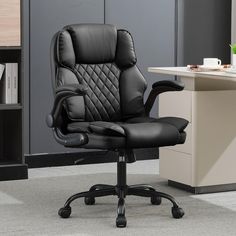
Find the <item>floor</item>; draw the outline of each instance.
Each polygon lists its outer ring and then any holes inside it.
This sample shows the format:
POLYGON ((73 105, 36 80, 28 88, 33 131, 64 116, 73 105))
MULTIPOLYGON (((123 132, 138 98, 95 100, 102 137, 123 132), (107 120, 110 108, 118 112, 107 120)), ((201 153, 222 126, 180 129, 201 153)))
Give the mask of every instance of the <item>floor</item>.
MULTIPOLYGON (((69 176, 81 174, 85 174, 108 173, 115 173, 116 175, 116 163, 108 163, 104 164, 88 165, 73 166, 53 167, 43 168, 29 169, 29 177, 30 179, 37 178, 52 177, 61 176, 69 176)), ((159 174, 159 160, 149 160, 147 161, 138 161, 134 163, 130 164, 127 165, 127 172, 130 174, 150 174, 152 175, 159 174)))
MULTIPOLYGON (((40 178, 54 177, 65 176, 72 176, 80 174, 81 175, 93 174, 106 173, 112 173, 116 174, 116 163, 108 163, 104 164, 90 165, 72 166, 54 167, 43 168, 29 169, 29 179, 40 178)), ((193 195, 192 198, 200 199, 216 205, 220 206, 236 211, 236 191, 234 192, 219 193, 213 194, 209 194, 193 195), (235 202, 233 205, 232 206, 232 202, 235 202), (217 195, 220 198, 216 198, 217 195)), ((159 175, 159 160, 149 160, 147 161, 140 161, 127 165, 127 173, 130 174, 158 175, 159 175)), ((236 236, 236 232, 235 235, 236 236)))
POLYGON ((115 184, 116 180, 116 164, 105 164, 59 167, 32 169, 29 170, 29 180, 9 181, 0 182, 0 236, 23 236, 32 235, 59 236, 64 235, 93 236, 115 236, 130 235, 141 236, 145 235, 150 236, 171 236, 175 235, 180 236, 236 236, 236 192, 217 193, 213 194, 194 195, 168 186, 166 180, 162 179, 158 176, 159 160, 151 160, 147 161, 140 161, 128 165, 128 184, 144 183, 151 184, 160 191, 168 193, 176 197, 176 199, 184 209, 186 214, 182 219, 177 220, 172 218, 170 213, 171 205, 168 201, 164 200, 160 206, 152 206, 149 199, 130 196, 126 198, 126 214, 128 225, 126 229, 116 229, 115 224, 117 198, 113 196, 96 199, 96 204, 93 206, 87 206, 83 204, 83 200, 75 201, 72 205, 72 216, 68 219, 60 219, 57 214, 58 207, 61 207, 68 196, 73 193, 87 190, 87 188, 95 183, 102 183, 115 184))

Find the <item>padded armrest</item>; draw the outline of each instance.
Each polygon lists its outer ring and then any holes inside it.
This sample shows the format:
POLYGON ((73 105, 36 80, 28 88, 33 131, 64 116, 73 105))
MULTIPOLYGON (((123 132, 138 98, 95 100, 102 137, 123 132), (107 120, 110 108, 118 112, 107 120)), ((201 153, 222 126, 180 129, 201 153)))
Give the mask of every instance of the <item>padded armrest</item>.
POLYGON ((145 104, 145 111, 148 116, 152 108, 156 98, 158 95, 164 92, 173 91, 182 91, 184 88, 184 83, 183 83, 179 81, 167 80, 162 80, 164 81, 159 81, 154 83, 152 86, 152 90, 151 90, 147 100, 145 104))
POLYGON ((152 89, 158 89, 158 91, 161 87, 170 88, 170 91, 180 91, 184 89, 184 83, 179 81, 167 80, 162 80, 164 81, 159 81, 155 82, 152 86, 152 89))
POLYGON ((64 93, 71 92, 76 93, 78 95, 82 95, 86 94, 86 92, 88 88, 87 86, 80 84, 71 84, 69 85, 65 85, 57 87, 55 91, 56 94, 60 93, 64 93))
POLYGON ((88 136, 84 133, 77 133, 69 134, 65 135, 61 133, 61 131, 57 128, 53 128, 53 131, 54 137, 58 143, 65 146, 66 147, 78 147, 84 145, 88 143, 88 136))
POLYGON ((73 84, 69 85, 63 86, 58 87, 55 91, 55 98, 52 110, 50 114, 46 117, 46 122, 48 126, 48 127, 53 128, 51 127, 56 127, 57 121, 60 114, 62 108, 62 104, 64 100, 70 97, 75 96, 82 96, 86 94, 88 87, 84 85, 78 84, 73 84))
POLYGON ((117 124, 110 122, 99 121, 95 121, 90 123, 89 128, 95 133, 103 135, 114 136, 125 136, 125 132, 123 128, 118 124, 117 124))

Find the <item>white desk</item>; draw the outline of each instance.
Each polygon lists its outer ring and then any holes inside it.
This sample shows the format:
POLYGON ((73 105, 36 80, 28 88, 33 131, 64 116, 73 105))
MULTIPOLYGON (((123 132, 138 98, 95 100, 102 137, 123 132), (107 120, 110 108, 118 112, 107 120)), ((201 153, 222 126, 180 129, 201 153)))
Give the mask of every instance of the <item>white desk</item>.
POLYGON ((236 190, 236 74, 231 74, 224 72, 193 72, 189 71, 184 67, 167 67, 163 68, 151 67, 147 71, 154 73, 176 75, 185 83, 185 90, 181 92, 169 92, 160 95, 159 106, 159 116, 173 116, 182 117, 186 119, 190 122, 186 130, 187 134, 187 138, 184 145, 178 145, 171 147, 160 148, 160 175, 169 180, 168 183, 177 187, 183 188, 196 193, 212 192, 232 190, 236 190))

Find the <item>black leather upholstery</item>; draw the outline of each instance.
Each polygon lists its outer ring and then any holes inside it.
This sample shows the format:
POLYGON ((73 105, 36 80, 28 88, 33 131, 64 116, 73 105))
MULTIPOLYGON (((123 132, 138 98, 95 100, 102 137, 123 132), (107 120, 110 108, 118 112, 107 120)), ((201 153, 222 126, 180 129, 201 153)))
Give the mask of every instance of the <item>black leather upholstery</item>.
MULTIPOLYGON (((77 64, 76 67, 78 79, 80 81, 88 86, 88 91, 85 97, 86 119, 84 120, 91 121, 101 120, 106 121, 115 121, 121 119, 120 110, 120 102, 119 83, 120 71, 114 63, 106 63, 102 64, 77 64)), ((75 108, 73 111, 77 109, 75 108)))
POLYGON ((120 68, 126 68, 134 66, 136 64, 137 60, 135 53, 132 36, 131 36, 129 32, 124 30, 118 30, 117 33, 117 42, 116 57, 115 62, 118 66, 120 68))
POLYGON ((126 136, 125 130, 123 128, 120 124, 117 124, 110 122, 96 121, 98 122, 91 122, 89 127, 92 133, 101 134, 99 135, 116 136, 126 136))
POLYGON ((69 133, 90 133, 90 128, 89 130, 90 122, 71 122, 73 123, 69 123, 67 127, 68 134, 69 133))
POLYGON ((163 80, 161 81, 156 82, 152 85, 152 89, 146 101, 145 106, 145 112, 148 117, 149 115, 149 114, 151 110, 158 95, 162 94, 161 93, 173 91, 180 91, 184 89, 184 85, 181 81, 163 80))
MULTIPOLYGON (((101 135, 101 141, 103 138, 103 136, 110 136, 111 139, 115 137, 120 137, 125 140, 125 144, 122 148, 140 148, 145 147, 149 148, 151 147, 166 146, 175 145, 180 142, 183 142, 182 138, 186 136, 179 135, 181 134, 188 123, 186 120, 178 118, 170 117, 157 119, 153 118, 145 117, 139 117, 130 119, 125 122, 120 122, 116 123, 99 121, 93 122, 74 122, 69 124, 67 128, 71 133, 78 133, 76 132, 88 133, 91 135, 101 135)), ((111 149, 113 146, 108 146, 107 148, 111 149)))
POLYGON ((132 37, 126 30, 116 30, 115 26, 107 25, 92 25, 74 25, 68 26, 58 33, 56 43, 56 62, 59 66, 55 87, 67 84, 81 83, 88 85, 89 89, 87 94, 84 98, 78 97, 72 97, 67 100, 66 109, 70 119, 79 121, 83 120, 92 121, 98 120, 113 121, 117 121, 126 116, 137 115, 144 113, 143 95, 146 88, 146 82, 135 65, 136 61, 132 37))
MULTIPOLYGON (((64 28, 64 30, 70 34, 71 40, 73 45, 71 45, 74 51, 76 64, 87 64, 106 63, 114 61, 116 52, 117 40, 117 31, 115 27, 111 25, 97 25, 89 24, 91 25, 83 24, 77 25, 71 25, 64 28)), ((66 43, 67 45, 67 40, 66 43)))
MULTIPOLYGON (((144 104, 144 94, 147 87, 147 83, 136 65, 137 61, 132 37, 128 31, 124 30, 117 30, 113 25, 93 24, 80 24, 67 26, 54 37, 52 51, 55 68, 55 75, 54 86, 55 94, 60 90, 65 90, 69 86, 84 86, 86 92, 82 94, 67 96, 64 100, 62 115, 51 119, 58 119, 58 122, 51 122, 53 128, 53 124, 57 124, 56 128, 66 135, 79 133, 83 134, 87 143, 83 142, 83 147, 88 148, 100 148, 104 149, 127 148, 136 148, 155 147, 173 145, 184 142, 184 130, 188 123, 185 119, 170 117, 156 119, 147 116, 147 109, 144 104)), ((158 93, 165 91, 176 91, 184 89, 182 83, 174 81, 160 81, 153 84, 153 95, 148 109, 158 93)))
POLYGON ((68 218, 71 213, 70 205, 75 199, 83 197, 86 205, 93 205, 96 197, 115 195, 119 198, 118 202, 116 223, 117 227, 126 227, 125 208, 125 195, 132 195, 151 198, 151 204, 160 205, 162 197, 172 202, 172 217, 181 218, 185 212, 180 208, 172 196, 155 190, 151 185, 140 185, 128 186, 126 179, 126 164, 135 162, 136 158, 133 149, 167 146, 185 143, 186 136, 185 129, 188 123, 185 119, 174 117, 152 118, 148 116, 157 96, 164 92, 183 90, 184 86, 181 82, 173 81, 161 81, 154 83, 145 105, 143 101, 147 83, 136 65, 137 58, 135 54, 133 40, 128 31, 118 30, 113 25, 92 24, 67 26, 53 37, 51 48, 51 60, 53 87, 55 98, 52 111, 47 117, 47 125, 53 129, 54 137, 59 144, 72 148, 103 149, 118 152, 117 165, 117 182, 115 186, 100 184, 92 186, 89 191, 75 194, 67 199, 66 203, 57 213, 63 218, 68 218))
POLYGON ((125 119, 127 118, 141 116, 145 114, 145 109, 143 100, 143 96, 147 86, 147 84, 145 80, 139 70, 136 66, 132 66, 134 67, 129 68, 122 73, 120 77, 120 94, 121 102, 122 118, 125 119))
POLYGON ((172 125, 177 128, 179 132, 183 132, 186 127, 187 127, 188 123, 188 121, 182 118, 174 117, 166 117, 158 118, 158 119, 145 116, 143 117, 137 117, 126 120, 127 123, 150 123, 154 122, 165 123, 172 125))
POLYGON ((158 81, 153 84, 152 87, 154 89, 158 88, 163 87, 173 88, 173 90, 180 91, 184 89, 184 85, 183 82, 177 81, 171 81, 161 80, 163 81, 158 81))
POLYGON ((161 117, 163 118, 159 118, 158 121, 158 122, 165 123, 172 125, 176 127, 180 133, 184 131, 187 126, 189 122, 186 120, 182 118, 176 117, 161 117))
POLYGON ((143 123, 123 124, 122 126, 125 131, 126 135, 126 147, 132 148, 155 147, 174 145, 175 145, 179 142, 180 136, 180 135, 178 131, 174 126, 167 124, 155 122, 151 123, 143 123))

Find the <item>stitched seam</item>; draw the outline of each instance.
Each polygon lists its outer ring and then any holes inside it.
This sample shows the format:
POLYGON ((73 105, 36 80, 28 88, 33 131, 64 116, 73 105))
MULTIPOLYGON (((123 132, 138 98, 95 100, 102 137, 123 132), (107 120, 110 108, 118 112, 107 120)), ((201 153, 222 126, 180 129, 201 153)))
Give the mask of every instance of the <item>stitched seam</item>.
MULTIPOLYGON (((104 66, 106 66, 108 70, 108 74, 106 75, 103 70, 102 72, 106 78, 106 80, 109 80, 109 81, 113 86, 114 88, 118 90, 118 86, 115 85, 112 80, 110 80, 109 75, 111 72, 113 76, 118 80, 116 75, 111 71, 112 65, 111 63, 109 68, 105 63, 104 66)), ((117 99, 115 94, 111 91, 112 95, 116 98, 117 102, 119 103, 118 99, 117 99)), ((106 85, 105 83, 106 88, 109 90, 109 89, 106 85)))
MULTIPOLYGON (((100 119, 102 119, 101 115, 98 110, 96 106, 92 100, 89 95, 87 95, 85 96, 86 100, 85 98, 86 104, 86 109, 88 108, 91 114, 93 119, 95 120, 94 116, 94 112, 91 111, 89 106, 88 104, 88 100, 90 101, 93 106, 93 108, 96 112, 98 117, 100 117, 100 119)), ((83 74, 81 75, 82 77, 89 87, 92 92, 92 88, 91 87, 87 82, 85 78, 85 74, 87 74, 87 71, 86 71, 88 67, 88 66, 87 64, 85 69, 82 65, 82 67, 84 70, 83 74)), ((78 73, 80 73, 81 74, 79 70, 78 69, 78 73)))
MULTIPOLYGON (((103 72, 105 71, 101 71, 104 75, 106 78, 107 81, 108 79, 113 86, 114 88, 118 90, 118 94, 119 93, 119 89, 118 86, 114 85, 114 84, 110 79, 109 77, 110 71, 111 66, 112 68, 112 63, 110 67, 110 69, 108 66, 104 64, 104 67, 105 65, 108 69, 108 73, 107 75, 103 72)), ((105 86, 108 90, 113 96, 118 104, 119 104, 119 101, 117 97, 116 99, 116 95, 106 86, 105 81, 104 84, 105 86)), ((113 73, 112 73, 115 78, 117 79, 117 76, 113 73)))
MULTIPOLYGON (((114 111, 115 113, 116 111, 116 109, 113 105, 109 99, 109 98, 106 97, 104 93, 100 90, 103 95, 107 100, 109 103, 111 107, 114 111)), ((102 73, 105 75, 102 70, 100 70, 100 74, 96 74, 98 73, 95 71, 93 72, 100 78, 101 78, 100 75, 102 73)), ((110 91, 106 85, 105 86, 105 81, 101 80, 102 82, 102 86, 105 87, 110 93, 110 91)), ((113 93, 111 93, 113 96, 114 97, 113 93)), ((106 107, 105 109, 107 110, 106 107)), ((102 67, 103 69, 103 66, 102 67)), ((105 77, 106 79, 106 76, 105 77)))
MULTIPOLYGON (((91 91, 91 94, 95 96, 100 103, 99 106, 100 104, 100 108, 103 108, 103 109, 106 113, 108 112, 104 109, 102 101, 100 99, 97 95, 97 94, 93 92, 93 88, 91 86, 91 82, 87 84, 89 87, 91 91)), ((102 120, 102 116, 103 116, 99 111, 96 106, 96 105, 93 100, 92 98, 93 97, 88 95, 89 99, 94 106, 100 117, 102 120)), ((93 81, 96 87, 96 84, 92 77, 92 76, 89 75, 87 71, 89 71, 86 69, 90 66, 88 65, 86 65, 85 73, 88 75, 90 79, 89 80, 89 81, 93 81)), ((108 114, 104 114, 107 115, 108 118, 110 118, 108 114)), ((82 77, 85 78, 85 76, 82 77)), ((87 83, 86 79, 85 80, 87 83)))
POLYGON ((93 65, 85 64, 76 64, 76 73, 80 78, 84 79, 85 83, 89 86, 91 94, 89 92, 85 97, 86 105, 86 109, 91 117, 95 120, 97 116, 100 118, 104 117, 110 119, 113 115, 119 116, 120 111, 119 107, 120 105, 119 96, 119 83, 115 84, 118 82, 118 77, 120 73, 119 69, 112 63, 106 63, 102 64, 93 65), (109 77, 110 74, 115 78, 113 82, 109 77), (94 104, 94 97, 99 102, 94 104), (107 92, 105 93, 103 92, 103 88, 106 88, 107 92), (114 90, 118 90, 118 94, 114 94, 114 90), (106 105, 104 105, 104 99, 106 99, 106 105), (109 80, 110 88, 107 85, 109 80), (105 69, 108 69, 107 73, 106 74, 105 69), (117 69, 117 71, 113 71, 113 69, 117 69), (96 69, 100 70, 97 73, 96 69), (93 91, 94 87, 97 89, 93 91), (99 83, 100 85, 102 88, 99 87, 99 83), (101 108, 102 112, 99 111, 101 108), (113 111, 109 110, 112 109, 113 111))
MULTIPOLYGON (((96 121, 96 117, 99 117, 99 119, 102 119, 101 115, 99 111, 93 101, 89 95, 87 95, 86 98, 86 103, 87 101, 86 107, 89 111, 94 121, 95 119, 96 121), (90 106, 93 106, 94 111, 96 111, 96 114, 94 114, 94 113, 90 108, 90 106), (90 105, 89 103, 90 101, 90 105)), ((86 76, 84 76, 88 74, 87 72, 87 68, 88 70, 89 65, 86 65, 84 68, 81 63, 80 67, 82 67, 84 71, 83 72, 82 77, 89 87, 91 91, 91 95, 92 93, 93 92, 86 79, 85 80, 86 76)))
MULTIPOLYGON (((92 95, 94 95, 97 99, 98 103, 99 101, 98 105, 101 110, 102 108, 105 114, 103 115, 98 111, 99 114, 102 118, 102 116, 107 115, 109 119, 109 115, 105 113, 107 113, 107 112, 102 104, 102 102, 99 97, 98 97, 96 93, 92 92, 92 95)), ((97 111, 97 109, 96 104, 94 102, 92 96, 90 97, 89 96, 90 100, 96 108, 97 111)), ((93 91, 91 85, 92 84, 88 84, 89 87, 91 91, 93 91)))
POLYGON ((87 100, 88 106, 87 104, 86 109, 88 109, 94 121, 95 119, 96 121, 96 117, 99 117, 100 120, 102 120, 101 114, 99 113, 96 106, 92 100, 92 99, 89 98, 89 96, 87 96, 87 100), (95 115, 94 112, 90 109, 93 109, 97 111, 95 115), (89 107, 91 106, 92 108, 89 107), (90 105, 89 103, 90 101, 90 105))
POLYGON ((106 84, 105 82, 105 86, 108 90, 113 95, 112 102, 113 102, 117 103, 115 104, 116 106, 116 111, 117 111, 121 110, 119 108, 120 100, 119 102, 119 97, 115 97, 119 95, 119 89, 117 85, 116 87, 116 84, 111 81, 109 77, 109 76, 111 72, 117 81, 118 82, 117 76, 111 71, 111 69, 113 65, 114 64, 110 64, 110 67, 109 67, 106 65, 105 65, 108 69, 108 73, 106 77, 106 83, 108 81, 110 82, 113 87, 113 89, 117 90, 117 94, 113 94, 113 91, 106 86, 106 84))
MULTIPOLYGON (((94 120, 94 117, 92 112, 90 111, 88 103, 88 95, 85 95, 85 103, 86 117, 88 117, 87 111, 88 112, 89 112, 90 115, 93 120, 94 120)), ((83 77, 84 79, 85 69, 82 67, 84 71, 80 72, 79 69, 80 69, 80 65, 76 65, 76 67, 75 65, 76 71, 78 75, 78 76, 82 77, 81 79, 81 81, 83 77)))
MULTIPOLYGON (((96 84, 94 85, 99 88, 97 85, 97 80, 96 82, 93 78, 93 74, 95 74, 99 77, 97 78, 100 78, 100 74, 97 74, 95 70, 96 66, 95 67, 90 69, 92 69, 92 72, 90 76, 87 71, 87 69, 85 73, 87 73, 87 74, 91 79, 89 80, 94 82, 92 83, 96 84)), ((99 94, 93 93, 101 103, 102 104, 100 104, 103 109, 107 114, 106 114, 110 120, 110 115, 108 111, 107 110, 106 106, 103 105, 103 103, 99 97, 99 94)), ((104 97, 105 98, 107 97, 103 95, 105 94, 99 89, 100 95, 101 93, 104 97)), ((108 99, 107 100, 113 109, 114 109, 112 105, 108 99)), ((91 89, 93 91, 91 86, 91 82, 88 85, 91 89)), ((104 84, 103 82, 102 84, 104 84)), ((115 113, 115 110, 114 111, 115 113)))
MULTIPOLYGON (((94 70, 96 66, 95 65, 92 69, 91 65, 90 67, 92 70, 91 76, 89 73, 88 75, 88 70, 86 70, 87 75, 90 77, 90 83, 87 85, 91 88, 92 94, 92 95, 96 96, 98 101, 100 101, 100 108, 103 109, 105 114, 103 115, 107 115, 108 119, 110 118, 109 115, 109 114, 105 108, 105 106, 103 106, 103 102, 101 100, 99 96, 100 96, 99 94, 101 94, 102 94, 102 93, 98 86, 97 85, 96 81, 93 79, 93 75, 95 72, 94 70), (99 90, 98 92, 100 93, 98 94, 94 93, 96 92, 92 90, 94 89, 90 86, 92 86, 91 84, 91 80, 94 84, 96 88, 97 87, 99 90)), ((103 116, 99 111, 99 113, 101 117, 103 116)), ((92 101, 92 97, 91 95, 91 99, 92 101)))
POLYGON ((116 79, 117 81, 117 87, 115 84, 114 87, 115 87, 117 91, 118 96, 117 98, 114 94, 114 96, 119 106, 120 102, 119 93, 119 87, 118 76, 120 76, 120 71, 118 71, 118 75, 117 76, 113 73, 112 68, 113 64, 110 64, 109 73, 108 71, 107 79, 113 84, 111 80, 110 79, 109 75, 110 75, 111 72, 116 79))
MULTIPOLYGON (((103 105, 106 111, 109 115, 109 119, 110 117, 110 113, 108 109, 111 108, 113 109, 113 113, 117 112, 116 111, 112 104, 111 103, 108 97, 106 97, 106 95, 103 91, 104 88, 106 88, 105 84, 105 80, 104 82, 102 78, 101 76, 103 68, 103 65, 101 68, 100 65, 98 65, 98 67, 100 70, 98 75, 97 73, 94 69, 94 73, 99 77, 97 78, 101 78, 100 80, 101 82, 102 88, 100 89, 99 87, 101 94, 109 104, 107 104, 111 106, 107 107, 105 104, 105 102, 103 105)), ((106 80, 106 75, 105 78, 106 80)), ((108 88, 107 90, 109 91, 108 88)))
MULTIPOLYGON (((99 76, 102 72, 103 76, 104 74, 105 80, 106 81, 102 80, 103 84, 103 88, 104 86, 108 91, 111 95, 112 93, 112 97, 109 98, 108 96, 107 100, 111 106, 114 110, 114 112, 117 112, 117 107, 114 107, 112 103, 111 104, 111 99, 113 102, 115 97, 115 103, 116 101, 119 105, 119 103, 116 98, 114 94, 113 95, 112 90, 111 90, 106 86, 106 82, 108 79, 113 87, 113 89, 117 89, 117 88, 108 77, 104 72, 104 67, 108 68, 109 71, 109 69, 106 64, 102 64, 102 68, 101 66, 100 68, 101 65, 98 65, 100 69, 101 69, 100 72, 99 76)), ((104 97, 106 98, 105 94, 103 92, 104 97)), ((96 71, 95 73, 97 74, 96 71)))

